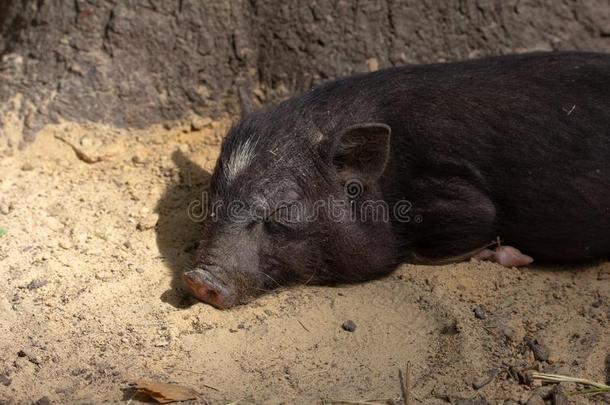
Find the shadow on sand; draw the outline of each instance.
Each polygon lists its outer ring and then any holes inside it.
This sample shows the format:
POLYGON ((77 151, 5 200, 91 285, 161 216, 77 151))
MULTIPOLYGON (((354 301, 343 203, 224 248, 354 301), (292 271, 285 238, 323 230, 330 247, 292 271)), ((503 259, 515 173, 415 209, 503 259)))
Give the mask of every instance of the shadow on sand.
POLYGON ((189 215, 189 204, 194 201, 202 201, 202 196, 208 189, 211 175, 193 162, 180 151, 176 150, 172 154, 172 160, 179 170, 180 181, 170 184, 156 206, 159 218, 156 228, 156 241, 160 252, 172 273, 171 287, 161 295, 161 300, 168 303, 177 308, 185 308, 197 302, 182 290, 181 276, 185 269, 193 264, 195 252, 202 234, 202 224, 189 215))

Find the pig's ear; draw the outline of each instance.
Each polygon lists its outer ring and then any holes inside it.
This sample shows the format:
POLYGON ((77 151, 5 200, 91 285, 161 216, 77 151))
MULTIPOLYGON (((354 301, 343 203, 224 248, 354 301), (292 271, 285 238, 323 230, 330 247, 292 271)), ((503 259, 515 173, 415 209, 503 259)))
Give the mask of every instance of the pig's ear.
POLYGON ((391 128, 385 124, 379 123, 363 123, 350 126, 341 133, 333 146, 332 155, 332 160, 334 165, 338 172, 345 171, 370 179, 375 180, 381 176, 387 164, 389 156, 391 128))

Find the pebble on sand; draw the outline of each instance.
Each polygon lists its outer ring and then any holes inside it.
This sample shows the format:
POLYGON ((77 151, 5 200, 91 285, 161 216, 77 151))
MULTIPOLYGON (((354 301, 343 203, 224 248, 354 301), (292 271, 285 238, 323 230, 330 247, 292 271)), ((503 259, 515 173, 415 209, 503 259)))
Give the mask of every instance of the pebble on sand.
POLYGON ((545 401, 537 394, 533 394, 528 400, 526 404, 527 405, 545 405, 545 401))
POLYGON ((50 399, 46 396, 43 396, 34 402, 34 405, 50 405, 51 403, 50 399))
POLYGON ((158 222, 159 218, 158 214, 153 213, 149 214, 144 218, 138 222, 137 227, 136 225, 137 230, 142 231, 154 228, 158 222))
POLYGON ((74 246, 72 242, 70 240, 64 239, 65 240, 60 240, 58 245, 63 249, 68 250, 72 249, 74 246))
POLYGON ((13 207, 12 203, 9 203, 5 201, 0 201, 0 214, 7 215, 12 211, 13 207))
POLYGON ((95 278, 102 281, 107 281, 112 279, 112 273, 106 271, 102 271, 95 274, 95 278))
POLYGON ((48 280, 42 279, 35 279, 28 283, 26 287, 29 290, 34 290, 43 287, 48 284, 48 280))
POLYGON ((549 357, 549 353, 548 349, 537 341, 538 340, 532 339, 534 340, 527 340, 527 344, 533 354, 535 359, 538 361, 548 361, 549 357))
POLYGON ((350 332, 354 332, 356 329, 356 323, 351 320, 346 320, 341 326, 343 330, 350 332))
POLYGON ((477 319, 485 320, 487 316, 483 308, 479 306, 478 306, 474 308, 474 314, 477 319))

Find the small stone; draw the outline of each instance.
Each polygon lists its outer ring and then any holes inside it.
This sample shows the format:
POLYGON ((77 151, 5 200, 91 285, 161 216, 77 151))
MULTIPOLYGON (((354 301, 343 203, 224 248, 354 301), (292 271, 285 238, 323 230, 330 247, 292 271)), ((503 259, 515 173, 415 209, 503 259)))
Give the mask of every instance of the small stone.
POLYGON ((537 340, 533 339, 534 340, 529 340, 526 342, 533 354, 535 359, 538 361, 548 361, 549 357, 549 352, 547 348, 540 344, 537 340))
POLYGON ((145 272, 145 269, 141 267, 137 267, 135 270, 136 272, 141 274, 145 272))
POLYGON ((346 320, 341 326, 343 330, 350 332, 354 332, 356 329, 356 323, 351 320, 346 320))
POLYGON ((33 165, 29 163, 26 163, 22 165, 21 170, 24 171, 31 171, 35 168, 34 167, 33 165))
POLYGON ((102 281, 107 281, 111 279, 112 279, 112 273, 106 271, 102 271, 95 274, 95 278, 102 281))
POLYGON ((475 390, 478 390, 484 387, 494 380, 498 372, 498 370, 496 369, 492 369, 488 371, 486 376, 478 379, 474 381, 472 385, 475 390))
POLYGON ((0 384, 1 384, 8 387, 11 384, 12 380, 7 376, 3 374, 0 374, 0 384))
POLYGON ((141 156, 137 154, 133 156, 132 155, 131 162, 137 165, 139 164, 143 164, 144 162, 144 158, 141 156))
POLYGON ((59 246, 60 247, 66 250, 69 250, 73 248, 73 243, 69 240, 65 239, 67 240, 60 240, 58 244, 59 246))
POLYGON ((458 325, 457 320, 453 320, 442 327, 440 333, 444 335, 450 335, 452 336, 458 334, 460 331, 458 325))
POLYGON ((543 399, 544 400, 550 400, 554 386, 552 385, 543 385, 538 387, 533 390, 533 394, 537 395, 543 399))
POLYGON ((483 308, 478 306, 474 308, 474 314, 477 319, 485 320, 486 318, 486 314, 483 308))
POLYGON ((570 403, 566 394, 566 390, 564 388, 561 384, 557 384, 554 388, 551 395, 551 401, 552 405, 569 405, 569 402, 570 403))
POLYGON ((28 359, 31 363, 38 365, 42 364, 41 363, 40 359, 28 350, 26 349, 22 349, 17 353, 18 357, 24 357, 28 359))
POLYGON ((379 68, 379 63, 378 59, 373 57, 374 58, 371 58, 367 59, 366 63, 367 63, 368 70, 371 72, 377 71, 379 68))
POLYGON ((13 208, 12 204, 5 201, 0 201, 0 214, 4 215, 8 215, 12 210, 13 208))
POLYGON ((142 231, 154 228, 155 227, 157 223, 159 218, 158 214, 152 213, 151 213, 138 222, 136 226, 137 230, 142 231))
POLYGON ((527 405, 545 405, 545 401, 542 398, 542 397, 537 394, 533 394, 528 400, 526 404, 527 405))
POLYGON ((75 63, 73 63, 68 66, 68 70, 71 72, 76 74, 80 76, 84 76, 84 74, 83 70, 81 66, 75 63))
POLYGON ((123 245, 125 248, 130 249, 131 249, 132 245, 130 241, 128 240, 124 242, 123 245))
POLYGON ((160 341, 156 341, 154 344, 155 347, 164 347, 169 345, 169 342, 166 340, 158 340, 160 341))
POLYGON ((208 126, 212 123, 212 119, 208 117, 202 117, 196 116, 191 119, 191 131, 198 131, 208 126))
POLYGON ((29 290, 34 290, 43 287, 48 284, 48 281, 44 279, 35 279, 33 280, 25 287, 29 290))
POLYGON ((34 405, 50 405, 51 403, 50 399, 46 396, 43 396, 34 402, 34 405))
POLYGON ((190 153, 191 149, 189 145, 187 144, 180 144, 177 146, 177 150, 178 150, 184 154, 186 154, 190 153))

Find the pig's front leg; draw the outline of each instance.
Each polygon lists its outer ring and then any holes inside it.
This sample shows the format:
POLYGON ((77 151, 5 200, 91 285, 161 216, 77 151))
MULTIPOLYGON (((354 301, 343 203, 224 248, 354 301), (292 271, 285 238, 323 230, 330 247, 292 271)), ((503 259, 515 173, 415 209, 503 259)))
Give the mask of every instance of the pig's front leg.
POLYGON ((533 262, 533 258, 524 254, 517 249, 509 246, 499 246, 494 249, 483 249, 471 257, 477 260, 487 260, 495 262, 506 267, 518 267, 527 265, 533 262))

